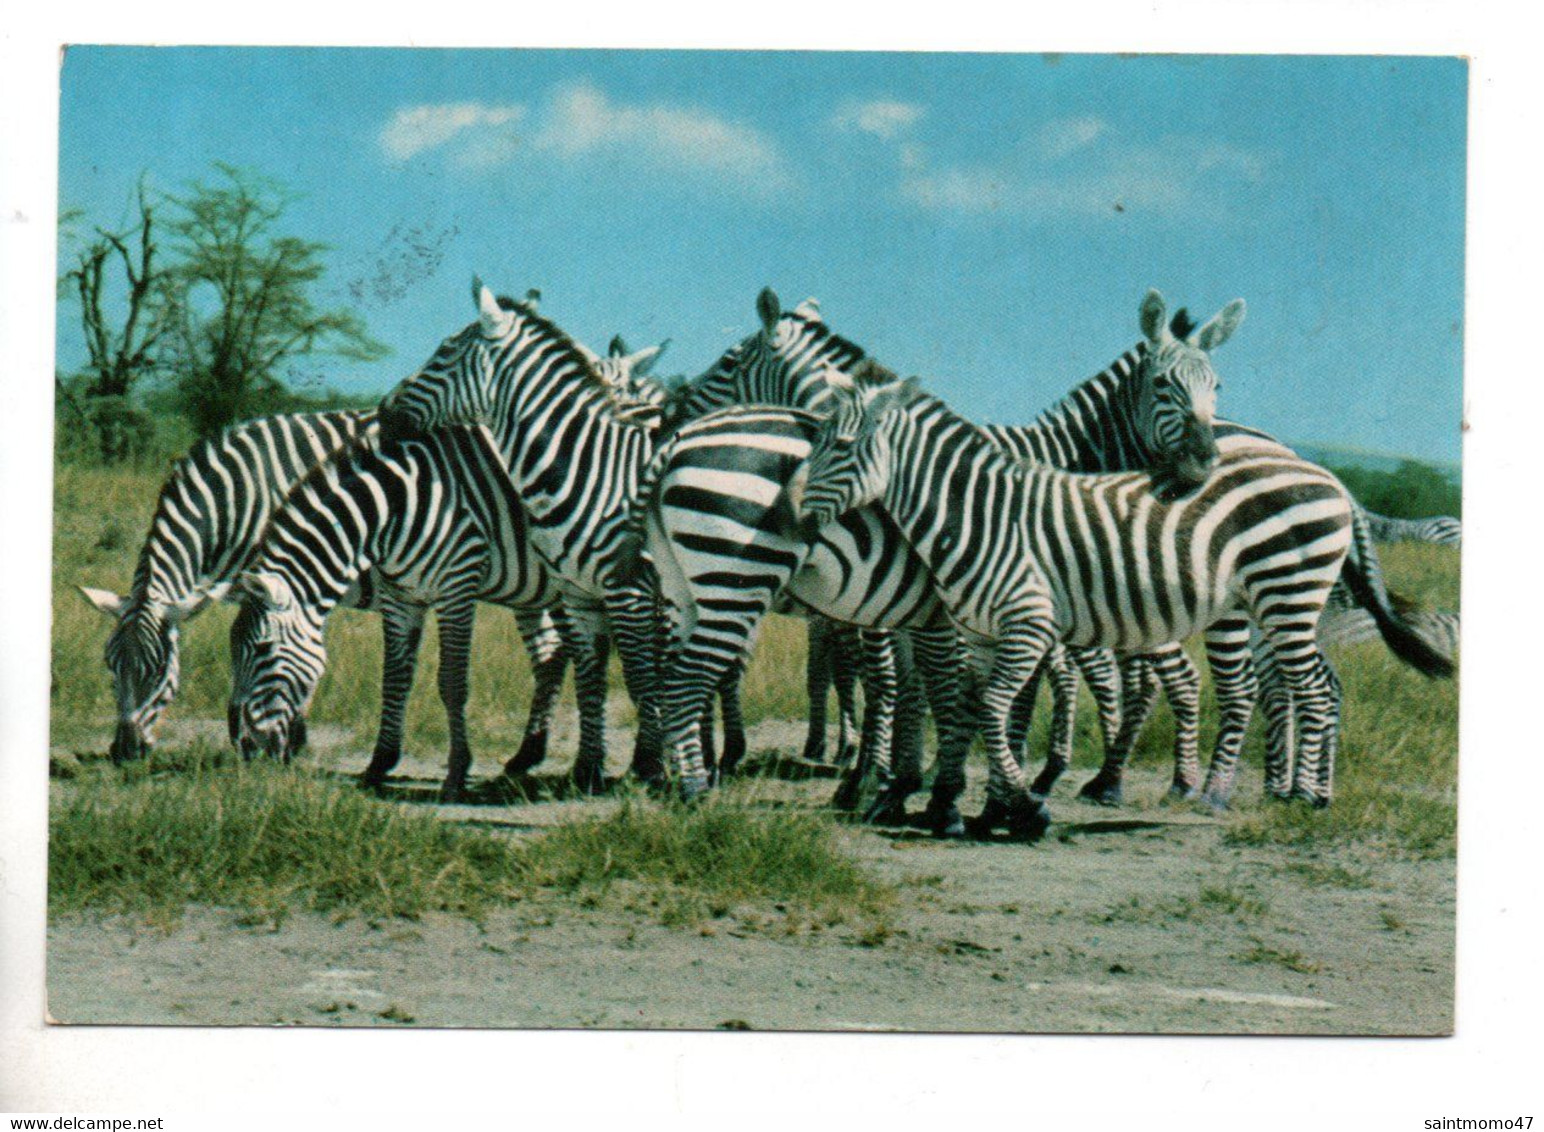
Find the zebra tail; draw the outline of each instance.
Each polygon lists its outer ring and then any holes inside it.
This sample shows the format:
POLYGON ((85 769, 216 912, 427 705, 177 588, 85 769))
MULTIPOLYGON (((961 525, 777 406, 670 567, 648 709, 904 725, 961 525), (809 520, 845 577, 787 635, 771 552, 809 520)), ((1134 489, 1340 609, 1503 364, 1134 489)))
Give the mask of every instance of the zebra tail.
POLYGON ((1439 642, 1446 643, 1445 636, 1425 617, 1417 616, 1416 604, 1389 592, 1385 585, 1368 521, 1360 505, 1353 504, 1353 538, 1343 577, 1357 603, 1371 614, 1385 643, 1396 656, 1428 677, 1451 678, 1455 672, 1453 657, 1439 642))
POLYGON ((655 502, 660 479, 668 462, 672 446, 668 442, 659 447, 646 465, 631 506, 623 524, 615 560, 616 576, 625 579, 636 579, 643 576, 649 568, 646 552, 649 514, 655 502))

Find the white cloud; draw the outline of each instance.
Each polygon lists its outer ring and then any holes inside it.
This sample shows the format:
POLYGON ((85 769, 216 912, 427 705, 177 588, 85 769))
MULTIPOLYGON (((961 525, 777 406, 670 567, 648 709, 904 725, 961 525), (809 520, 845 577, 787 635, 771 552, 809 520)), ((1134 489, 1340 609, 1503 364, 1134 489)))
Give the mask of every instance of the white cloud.
POLYGON ((924 108, 915 104, 882 99, 866 101, 850 101, 842 104, 832 116, 831 123, 836 129, 862 132, 887 141, 893 140, 908 130, 924 115, 924 108))
MULTIPOLYGON (((1106 145, 1076 163, 1032 161, 997 166, 969 165, 934 167, 922 160, 902 161, 899 195, 921 208, 972 215, 1006 214, 1032 218, 1105 215, 1128 211, 1178 213, 1188 210, 1215 212, 1240 183, 1257 184, 1266 177, 1268 158, 1226 144, 1185 137, 1170 137, 1144 145, 1106 145)), ((1060 138, 1087 137, 1082 149, 1104 132, 1090 128, 1060 131, 1060 138)))
POLYGON ((686 170, 706 171, 765 188, 782 187, 789 178, 776 144, 755 129, 722 118, 699 108, 660 103, 627 104, 614 101, 590 83, 582 82, 555 90, 531 144, 569 159, 594 154, 632 156, 652 165, 686 170))
POLYGON ((615 101, 591 83, 581 82, 555 88, 535 107, 464 102, 399 108, 380 133, 379 142, 387 157, 400 162, 436 150, 447 163, 469 170, 491 170, 535 152, 570 163, 597 156, 620 162, 633 161, 654 171, 709 176, 755 193, 785 189, 793 181, 775 144, 757 130, 719 117, 703 109, 666 103, 632 104, 615 101))
POLYGON ((1089 145, 1098 139, 1108 131, 1108 123, 1097 117, 1084 116, 1054 120, 1045 124, 1040 133, 1040 147, 1043 154, 1050 159, 1060 158, 1089 145))
POLYGON ((398 109, 382 130, 379 139, 382 150, 392 159, 402 161, 468 136, 469 131, 486 139, 490 136, 507 139, 512 144, 515 136, 513 128, 525 115, 525 107, 517 105, 488 105, 476 102, 413 105, 398 109))

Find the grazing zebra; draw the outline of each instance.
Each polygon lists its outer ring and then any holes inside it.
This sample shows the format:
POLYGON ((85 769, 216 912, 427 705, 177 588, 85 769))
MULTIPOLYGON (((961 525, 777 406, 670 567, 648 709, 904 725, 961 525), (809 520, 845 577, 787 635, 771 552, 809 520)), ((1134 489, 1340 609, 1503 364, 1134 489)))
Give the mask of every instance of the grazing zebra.
MULTIPOLYGON (((1160 490, 1163 479, 1144 473, 1081 475, 1013 460, 937 399, 921 393, 912 381, 854 390, 841 398, 788 494, 796 518, 813 529, 871 503, 884 509, 925 562, 984 674, 983 727, 993 772, 987 807, 972 824, 983 835, 1005 822, 1015 837, 1032 839, 1042 834, 1050 816, 1008 748, 1007 727, 1013 701, 1057 639, 1133 651, 1180 640, 1241 606, 1260 629, 1263 645, 1292 693, 1298 742, 1293 792, 1320 806, 1330 804, 1340 685, 1316 641, 1317 624, 1331 589, 1342 575, 1396 654, 1429 676, 1451 676, 1453 663, 1402 617, 1383 585, 1365 521, 1342 485, 1326 471, 1291 455, 1252 451, 1223 458, 1196 493, 1179 498, 1160 490)), ((956 742, 941 756, 929 813, 944 828, 958 821, 955 803, 964 785, 964 745, 956 742)))
POLYGON ((1455 547, 1461 546, 1462 531, 1461 520, 1450 516, 1436 516, 1414 519, 1399 519, 1366 511, 1372 536, 1376 541, 1384 543, 1422 542, 1455 547))
MULTIPOLYGON (((161 489, 128 595, 81 586, 80 591, 91 605, 115 620, 104 654, 113 678, 118 719, 110 753, 115 762, 139 758, 153 745, 158 721, 178 690, 180 675, 181 626, 221 595, 253 554, 260 534, 295 482, 312 468, 349 445, 376 436, 373 412, 336 411, 269 417, 239 424, 197 443, 176 466, 161 489)), ((527 620, 520 626, 536 679, 533 703, 517 759, 534 764, 542 759, 568 659, 551 619, 527 620)), ((369 573, 345 600, 361 609, 379 609, 369 573)), ((391 624, 384 625, 388 657, 397 651, 391 624)), ((291 734, 296 747, 304 744, 303 720, 291 734)))
POLYGON ((381 732, 386 735, 363 779, 378 784, 395 761, 425 616, 430 607, 436 612, 440 652, 439 690, 449 719, 451 757, 440 797, 457 801, 464 792, 471 761, 466 729, 467 671, 475 606, 480 601, 508 606, 527 619, 555 609, 575 670, 581 721, 580 751, 574 774, 582 784, 600 778, 604 757, 605 672, 600 626, 561 610, 557 580, 531 548, 526 517, 505 476, 499 452, 482 428, 450 428, 419 442, 383 445, 357 444, 318 466, 299 482, 269 523, 256 550, 234 585, 243 605, 231 628, 233 679, 231 712, 242 753, 286 754, 325 667, 324 622, 368 570, 374 580, 377 602, 388 627, 388 669, 399 676, 384 683, 381 732))

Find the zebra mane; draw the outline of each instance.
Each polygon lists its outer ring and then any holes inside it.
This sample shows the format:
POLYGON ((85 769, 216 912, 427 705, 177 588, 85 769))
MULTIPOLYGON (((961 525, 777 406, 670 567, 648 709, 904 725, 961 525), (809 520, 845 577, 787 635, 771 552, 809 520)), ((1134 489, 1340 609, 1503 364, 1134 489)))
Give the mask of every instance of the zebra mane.
POLYGON ((612 388, 598 371, 572 335, 552 320, 541 313, 534 303, 524 300, 518 300, 506 295, 498 295, 495 300, 501 309, 515 314, 555 341, 559 347, 570 352, 582 371, 582 379, 586 386, 600 394, 618 424, 634 427, 646 427, 619 414, 620 405, 615 399, 612 388))

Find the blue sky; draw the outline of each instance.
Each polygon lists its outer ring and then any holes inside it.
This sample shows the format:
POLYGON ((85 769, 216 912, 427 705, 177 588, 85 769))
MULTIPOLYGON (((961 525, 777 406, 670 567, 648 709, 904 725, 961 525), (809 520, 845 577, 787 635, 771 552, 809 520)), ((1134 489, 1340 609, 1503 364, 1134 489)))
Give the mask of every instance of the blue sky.
MULTIPOLYGON (((62 68, 61 201, 108 225, 121 220, 139 173, 174 191, 218 160, 254 167, 299 191, 289 228, 330 245, 326 299, 356 305, 393 355, 367 367, 325 356, 303 360, 301 377, 348 390, 385 389, 472 317, 467 283, 474 272, 502 291, 543 290, 544 311, 597 348, 619 331, 636 344, 673 338, 662 371, 697 373, 754 325, 753 296, 768 283, 790 304, 814 294, 834 327, 981 420, 1023 422, 1137 339, 1137 305, 1149 285, 1204 316, 1238 295, 1250 304, 1245 326, 1217 355, 1223 414, 1289 438, 1455 461, 1460 451, 1466 66, 1456 59, 288 49, 75 48, 62 68)), ((81 358, 74 306, 61 305, 60 365, 81 358)))

